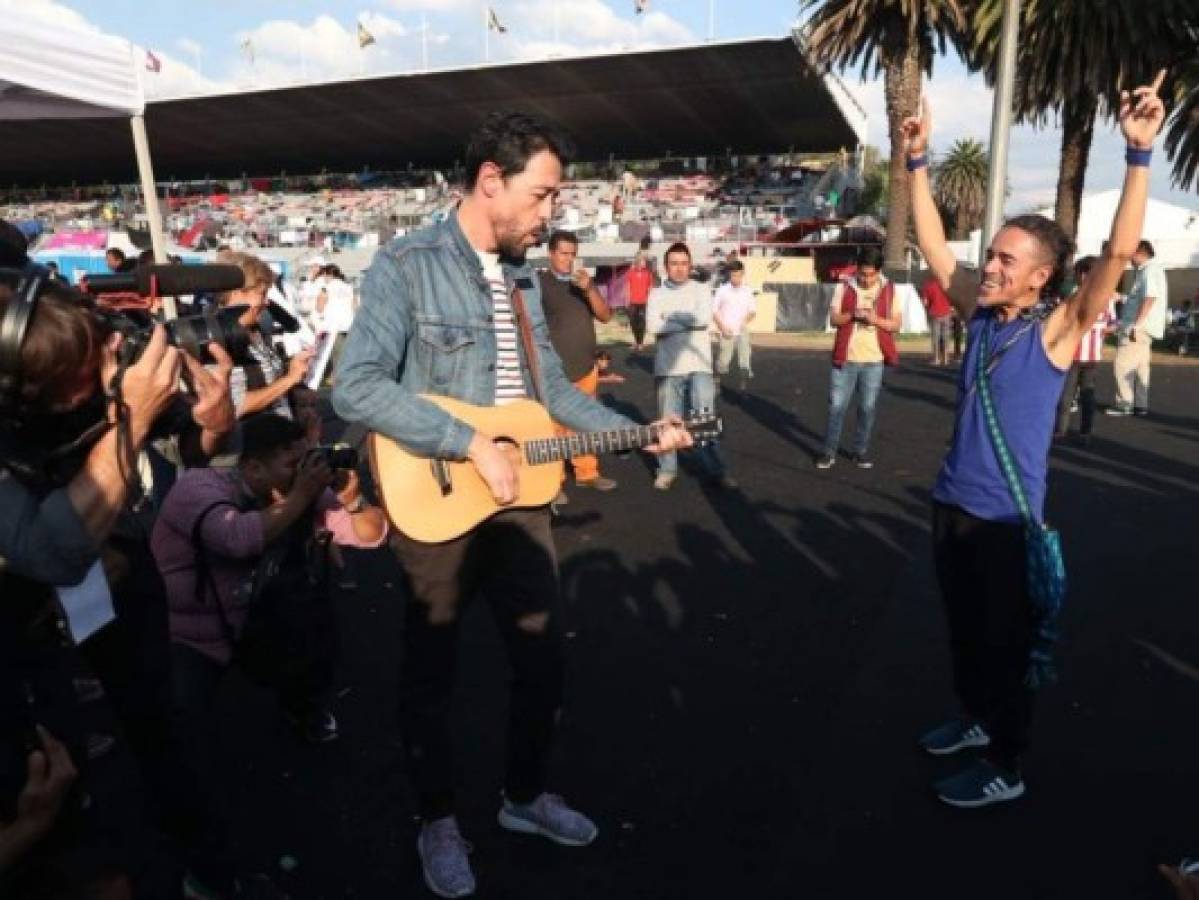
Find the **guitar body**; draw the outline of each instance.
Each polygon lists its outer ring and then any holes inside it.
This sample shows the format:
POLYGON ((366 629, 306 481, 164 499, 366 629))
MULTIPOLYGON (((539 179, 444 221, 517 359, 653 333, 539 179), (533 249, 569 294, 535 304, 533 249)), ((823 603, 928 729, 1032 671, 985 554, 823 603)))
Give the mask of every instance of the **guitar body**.
POLYGON ((549 504, 560 490, 563 476, 563 462, 557 461, 527 466, 520 448, 525 441, 554 437, 554 425, 546 409, 532 400, 520 400, 501 406, 480 407, 446 397, 425 395, 426 399, 485 434, 512 445, 511 457, 519 472, 519 495, 514 504, 503 507, 496 504, 488 487, 471 462, 436 461, 414 455, 393 440, 374 432, 369 437, 369 451, 372 469, 382 505, 395 529, 419 542, 438 543, 457 538, 503 509, 540 507, 549 504), (449 479, 447 492, 438 478, 438 470, 449 479))

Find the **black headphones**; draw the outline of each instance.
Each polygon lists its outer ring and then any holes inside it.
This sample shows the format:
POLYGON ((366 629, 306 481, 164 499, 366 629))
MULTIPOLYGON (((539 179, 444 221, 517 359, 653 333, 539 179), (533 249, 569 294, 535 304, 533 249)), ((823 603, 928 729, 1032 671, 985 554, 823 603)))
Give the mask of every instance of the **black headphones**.
POLYGON ((21 351, 39 296, 49 277, 47 271, 38 266, 31 265, 22 269, 0 269, 0 280, 16 280, 16 285, 11 300, 6 306, 0 319, 0 417, 9 418, 19 413, 22 381, 21 374, 21 351))

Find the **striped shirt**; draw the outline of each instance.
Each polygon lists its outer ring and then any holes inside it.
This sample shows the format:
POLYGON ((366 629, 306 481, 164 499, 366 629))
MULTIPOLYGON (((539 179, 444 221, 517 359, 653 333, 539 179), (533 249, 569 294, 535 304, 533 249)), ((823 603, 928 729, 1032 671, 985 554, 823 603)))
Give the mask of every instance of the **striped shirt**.
POLYGON ((485 277, 491 289, 494 311, 494 319, 497 351, 496 368, 496 405, 502 405, 526 396, 517 344, 517 327, 498 254, 476 251, 480 259, 485 277))
MULTIPOLYGON (((272 384, 286 373, 286 366, 280 357, 258 332, 253 332, 248 347, 249 355, 261 371, 263 384, 259 387, 272 384)), ((246 367, 238 365, 233 368, 230 377, 230 387, 234 408, 240 408, 250 387, 250 378, 246 367)), ((278 398, 262 412, 277 414, 292 419, 292 413, 286 393, 278 398)))
POLYGON ((1101 314, 1096 322, 1083 337, 1075 356, 1075 361, 1081 363, 1092 363, 1102 361, 1102 355, 1107 329, 1116 323, 1114 305, 1109 305, 1108 310, 1101 314))

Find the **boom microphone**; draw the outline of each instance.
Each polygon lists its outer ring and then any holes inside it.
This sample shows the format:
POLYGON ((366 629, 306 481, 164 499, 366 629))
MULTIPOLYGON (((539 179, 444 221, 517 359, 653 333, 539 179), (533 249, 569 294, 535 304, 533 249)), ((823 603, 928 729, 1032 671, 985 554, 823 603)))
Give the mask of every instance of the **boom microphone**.
POLYGON ((92 294, 119 293, 135 293, 143 297, 158 296, 175 296, 200 293, 219 293, 244 287, 244 274, 237 265, 200 265, 156 264, 139 267, 131 272, 107 275, 87 276, 85 280, 86 290, 92 294))

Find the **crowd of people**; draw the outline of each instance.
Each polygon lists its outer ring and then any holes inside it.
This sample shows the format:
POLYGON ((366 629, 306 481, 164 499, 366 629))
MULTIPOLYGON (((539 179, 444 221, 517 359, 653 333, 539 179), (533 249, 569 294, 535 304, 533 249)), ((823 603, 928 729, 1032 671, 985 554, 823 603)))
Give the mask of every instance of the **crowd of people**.
MULTIPOLYGON (((550 787, 546 762, 565 699, 557 564, 549 506, 522 503, 522 461, 503 437, 471 423, 470 409, 540 401, 566 439, 576 488, 616 489, 578 433, 635 436, 658 459, 652 486, 669 491, 688 452, 709 489, 737 491, 716 440, 696 444, 688 428, 694 413, 716 414, 720 379, 750 387, 755 296, 735 255, 723 262, 715 286, 697 281, 686 242, 634 261, 630 315, 636 353, 652 347, 658 418, 645 427, 597 400, 597 385, 615 378, 594 332, 613 312, 576 259, 578 239, 566 231, 548 234, 548 269, 534 272, 525 254, 545 238, 571 145, 551 127, 525 114, 492 114, 466 149, 467 189, 452 217, 383 246, 363 279, 359 308, 336 267, 317 259, 302 289, 291 296, 268 265, 248 253, 222 253, 220 261, 241 271, 241 285, 210 298, 237 320, 239 339, 176 347, 162 324, 149 321, 139 341, 92 299, 31 264, 16 241, 0 240, 0 560, 0 884, 11 897, 280 897, 266 876, 252 872, 231 839, 230 785, 213 744, 215 691, 233 666, 271 690, 299 742, 324 743, 340 734, 328 697, 337 665, 336 618, 329 595, 345 548, 393 547, 403 571, 404 625, 399 652, 399 725, 420 823, 415 844, 427 887, 441 898, 470 896, 477 884, 460 825, 450 717, 462 610, 478 596, 491 606, 512 671, 503 796, 496 814, 500 827, 575 848, 594 842, 599 826, 550 787), (431 460, 471 464, 494 504, 494 513, 435 544, 397 530, 363 484, 353 448, 323 444, 312 347, 288 354, 276 346, 270 298, 319 335, 335 335, 331 401, 336 414, 431 460)), ((959 265, 948 247, 927 177, 931 111, 904 124, 916 236, 931 273, 934 364, 947 364, 954 316, 965 332, 954 437, 933 489, 933 556, 949 627, 953 680, 961 707, 919 740, 937 758, 974 748, 981 754, 933 786, 942 802, 964 809, 1014 800, 1026 792, 1021 768, 1038 691, 1051 681, 1065 571, 1043 512, 1049 450, 1078 383, 1085 435, 1093 422, 1094 345, 1113 326, 1121 336, 1116 366, 1130 413, 1148 411, 1148 346, 1166 309, 1141 236, 1151 150, 1164 116, 1159 81, 1126 95, 1118 117, 1130 150, 1123 199, 1103 255, 1078 261, 1071 290, 1060 290, 1072 248, 1057 225, 1037 215, 1012 218, 995 236, 978 273, 959 265), (1108 309, 1127 262, 1137 265, 1137 279, 1116 320, 1108 309)), ((856 392, 859 416, 849 458, 864 470, 885 366, 896 363, 900 317, 877 251, 865 251, 830 303, 834 339, 822 470, 836 463, 845 414, 856 392)), ((1191 873, 1170 871, 1182 892, 1191 873)))

